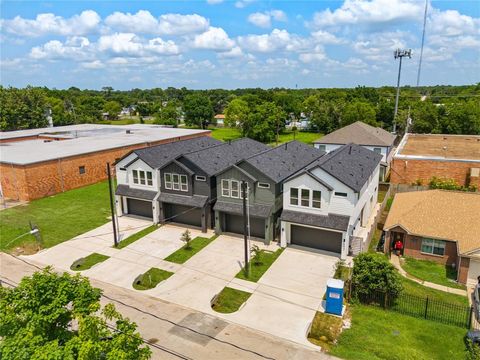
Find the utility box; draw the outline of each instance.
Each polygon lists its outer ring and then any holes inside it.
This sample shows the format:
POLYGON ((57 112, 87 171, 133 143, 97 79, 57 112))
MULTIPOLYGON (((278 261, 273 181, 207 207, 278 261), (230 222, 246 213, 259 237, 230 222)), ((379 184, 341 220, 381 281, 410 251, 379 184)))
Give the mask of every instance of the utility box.
POLYGON ((327 282, 326 301, 326 305, 325 309, 326 313, 334 314, 342 317, 343 303, 344 281, 337 279, 329 279, 327 282))

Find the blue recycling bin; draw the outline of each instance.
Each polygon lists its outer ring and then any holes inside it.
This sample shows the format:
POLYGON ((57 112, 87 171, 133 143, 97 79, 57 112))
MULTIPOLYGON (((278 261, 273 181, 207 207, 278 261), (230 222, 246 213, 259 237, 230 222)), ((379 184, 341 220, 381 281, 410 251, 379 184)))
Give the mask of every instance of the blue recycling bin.
POLYGON ((343 307, 343 301, 344 281, 337 279, 330 279, 327 281, 326 302, 326 307, 325 311, 328 313, 341 316, 343 307))

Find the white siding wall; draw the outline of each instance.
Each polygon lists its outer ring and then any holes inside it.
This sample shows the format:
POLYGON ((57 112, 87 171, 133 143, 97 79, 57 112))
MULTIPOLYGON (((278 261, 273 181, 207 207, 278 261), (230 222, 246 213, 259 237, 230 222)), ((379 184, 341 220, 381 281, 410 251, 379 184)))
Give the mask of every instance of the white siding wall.
MULTIPOLYGON (((371 151, 375 148, 379 148, 381 149, 382 161, 388 163, 390 162, 392 156, 390 155, 387 159, 388 151, 388 147, 376 146, 365 146, 363 145, 361 146, 371 151)), ((323 144, 319 143, 314 145, 315 148, 320 148, 320 145, 325 145, 325 150, 327 153, 340 147, 344 145, 338 144, 323 144)))
POLYGON ((127 185, 128 185, 127 172, 126 170, 119 170, 122 168, 126 168, 124 167, 138 156, 134 154, 130 154, 130 155, 123 159, 118 162, 115 166, 117 182, 118 185, 122 184, 127 185))
POLYGON ((318 143, 320 144, 314 144, 314 147, 318 149, 319 147, 320 149, 320 145, 325 145, 325 150, 327 153, 340 147, 344 145, 340 144, 324 144, 318 143))
POLYGON ((158 176, 157 172, 141 160, 138 160, 133 163, 127 168, 127 183, 130 187, 135 188, 153 191, 159 191, 158 184, 158 176), (135 184, 134 185, 132 172, 133 170, 142 171, 148 171, 152 172, 153 185, 151 186, 147 185, 135 184))
POLYGON ((380 148, 381 150, 382 160, 383 162, 387 162, 387 155, 388 147, 374 146, 362 146, 365 148, 369 150, 374 151, 374 148, 380 148))

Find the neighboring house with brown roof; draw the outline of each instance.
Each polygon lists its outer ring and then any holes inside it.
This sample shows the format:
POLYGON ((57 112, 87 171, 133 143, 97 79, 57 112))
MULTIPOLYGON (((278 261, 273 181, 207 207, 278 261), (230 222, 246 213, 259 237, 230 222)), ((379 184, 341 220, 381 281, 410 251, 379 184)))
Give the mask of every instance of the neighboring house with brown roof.
POLYGON ((480 136, 476 135, 456 135, 434 134, 406 134, 400 143, 393 156, 391 166, 392 171, 391 176, 391 182, 397 184, 405 184, 420 183, 424 185, 428 184, 432 177, 447 179, 451 179, 461 186, 473 186, 480 187, 480 136))
POLYGON ((346 144, 353 143, 362 146, 367 149, 378 153, 382 155, 382 160, 380 170, 380 181, 384 180, 389 170, 396 136, 379 127, 374 127, 357 120, 355 123, 348 125, 322 137, 314 142, 314 146, 319 149, 327 152, 327 153, 340 147, 346 144))
POLYGON ((449 191, 445 190, 426 190, 428 191, 409 192, 396 194, 384 227, 386 232, 385 243, 385 252, 389 252, 394 242, 398 240, 403 242, 403 255, 425 260, 435 261, 441 264, 450 265, 458 269, 457 281, 462 284, 471 283, 476 283, 480 272, 480 194, 476 193, 449 191))
POLYGON ((224 126, 225 116, 224 114, 218 114, 214 116, 215 120, 217 126, 222 127, 224 126))

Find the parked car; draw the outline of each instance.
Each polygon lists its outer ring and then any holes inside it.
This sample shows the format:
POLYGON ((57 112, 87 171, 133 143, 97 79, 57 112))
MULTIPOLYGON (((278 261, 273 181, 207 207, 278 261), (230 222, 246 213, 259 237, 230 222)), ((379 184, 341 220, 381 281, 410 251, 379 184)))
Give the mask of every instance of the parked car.
POLYGON ((480 283, 477 283, 477 284, 474 289, 473 297, 475 309, 475 313, 477 320, 479 320, 480 322, 480 283))

